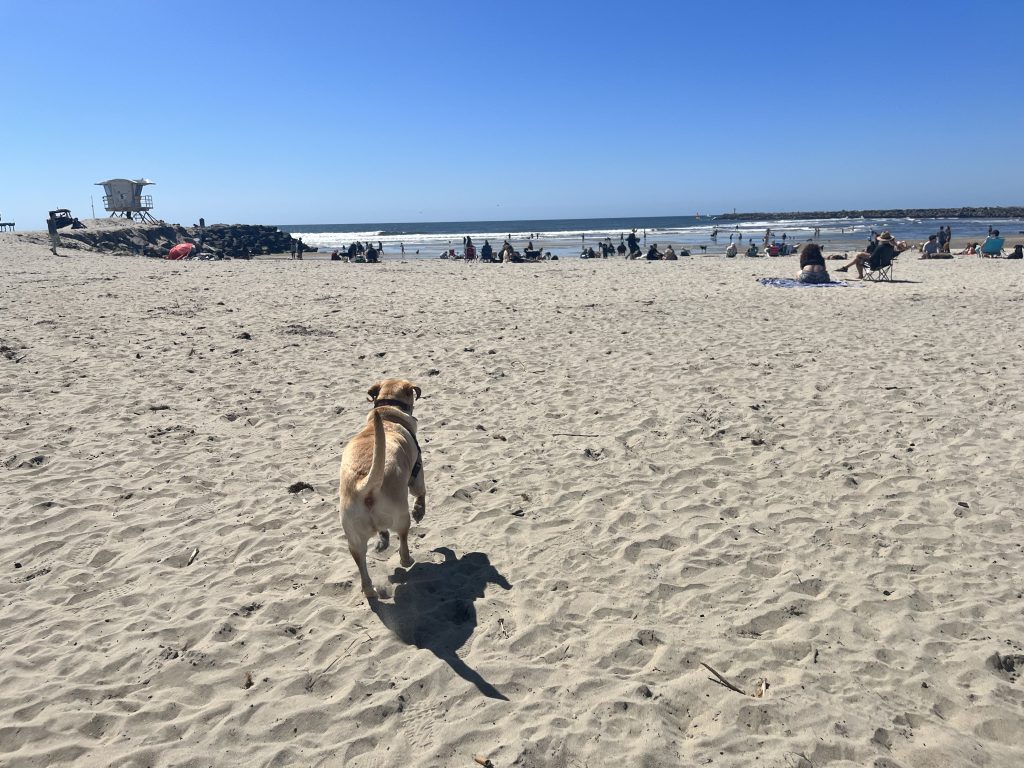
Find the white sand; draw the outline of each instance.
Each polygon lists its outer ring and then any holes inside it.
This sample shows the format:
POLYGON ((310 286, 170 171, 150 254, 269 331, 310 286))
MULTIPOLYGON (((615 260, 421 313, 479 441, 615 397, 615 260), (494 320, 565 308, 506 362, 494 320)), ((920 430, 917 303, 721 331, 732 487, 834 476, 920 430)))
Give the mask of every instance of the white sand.
MULTIPOLYGON (((1024 681, 992 664, 994 653, 1024 656, 1024 503, 1021 499, 1024 266, 975 258, 897 264, 898 284, 796 291, 761 287, 754 277, 795 273, 795 260, 690 259, 674 263, 581 262, 494 266, 420 262, 371 266, 312 261, 175 263, 84 254, 57 259, 19 235, 0 235, 0 380, 2 538, 0 545, 0 766, 472 766, 475 753, 507 766, 1018 766, 1024 763, 1024 681), (411 542, 417 564, 374 611, 360 595, 335 508, 340 445, 364 423, 367 386, 392 374, 411 378, 424 389, 418 405, 429 507, 411 542), (711 683, 702 660, 749 692, 762 677, 771 685, 759 699, 711 683), (299 480, 315 490, 287 492, 299 480)), ((376 584, 401 573, 395 544, 370 564, 376 584)))

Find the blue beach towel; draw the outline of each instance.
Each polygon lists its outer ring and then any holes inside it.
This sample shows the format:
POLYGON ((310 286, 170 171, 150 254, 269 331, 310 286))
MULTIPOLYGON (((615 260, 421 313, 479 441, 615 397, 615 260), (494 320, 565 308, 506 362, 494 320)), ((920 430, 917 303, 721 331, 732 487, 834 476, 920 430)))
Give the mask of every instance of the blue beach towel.
POLYGON ((849 283, 845 281, 837 281, 816 284, 799 282, 799 280, 788 278, 759 278, 758 281, 762 285, 781 288, 823 288, 850 287, 849 283))

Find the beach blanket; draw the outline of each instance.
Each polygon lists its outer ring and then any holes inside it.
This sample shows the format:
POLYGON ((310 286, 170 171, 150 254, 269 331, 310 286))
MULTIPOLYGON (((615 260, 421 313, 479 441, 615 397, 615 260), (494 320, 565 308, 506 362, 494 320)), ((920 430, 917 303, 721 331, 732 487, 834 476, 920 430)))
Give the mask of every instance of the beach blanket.
POLYGON ((803 283, 798 280, 789 278, 759 278, 757 281, 763 285, 781 288, 823 288, 850 287, 850 283, 843 281, 837 281, 816 284, 810 283, 803 283))

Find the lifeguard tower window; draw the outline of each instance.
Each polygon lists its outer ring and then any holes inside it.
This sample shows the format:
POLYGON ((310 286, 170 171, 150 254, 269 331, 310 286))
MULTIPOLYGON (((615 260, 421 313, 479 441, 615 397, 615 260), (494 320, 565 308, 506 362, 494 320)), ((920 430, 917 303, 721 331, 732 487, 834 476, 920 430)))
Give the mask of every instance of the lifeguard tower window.
POLYGON ((143 188, 148 185, 154 185, 152 181, 143 178, 135 180, 125 179, 113 179, 96 183, 104 188, 103 202, 105 210, 109 212, 111 217, 122 217, 145 222, 156 223, 155 218, 149 213, 153 206, 152 197, 143 193, 143 188))

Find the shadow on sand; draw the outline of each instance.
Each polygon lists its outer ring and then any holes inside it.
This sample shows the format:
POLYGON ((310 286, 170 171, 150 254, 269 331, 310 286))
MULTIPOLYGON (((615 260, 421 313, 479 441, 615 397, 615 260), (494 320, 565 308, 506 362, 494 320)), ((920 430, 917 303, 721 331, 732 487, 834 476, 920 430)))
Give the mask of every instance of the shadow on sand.
POLYGON ((392 602, 370 600, 370 607, 385 625, 404 643, 428 650, 451 667, 456 674, 475 685, 485 696, 504 700, 508 699, 457 656, 457 652, 473 634, 477 624, 474 600, 484 597, 486 585, 493 583, 507 590, 512 586, 491 564, 485 554, 478 552, 466 553, 460 560, 451 549, 441 547, 433 550, 444 555, 443 563, 416 563, 406 572, 399 571, 391 580, 398 581, 392 602))

